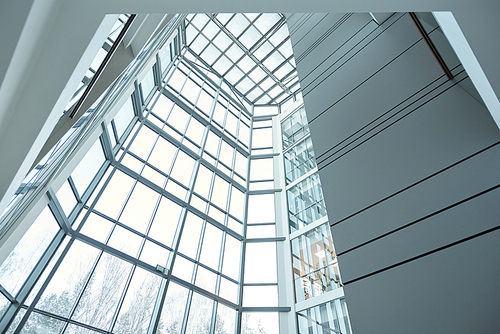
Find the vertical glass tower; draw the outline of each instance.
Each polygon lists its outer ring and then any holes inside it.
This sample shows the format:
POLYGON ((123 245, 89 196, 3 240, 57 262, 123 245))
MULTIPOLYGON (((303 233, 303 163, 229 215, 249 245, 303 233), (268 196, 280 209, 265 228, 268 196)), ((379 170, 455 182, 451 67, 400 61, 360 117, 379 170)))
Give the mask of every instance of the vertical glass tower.
POLYGON ((280 14, 195 14, 182 19, 174 37, 160 34, 104 96, 71 131, 67 138, 52 152, 36 170, 50 170, 43 177, 30 175, 2 220, 3 225, 17 219, 32 219, 33 223, 0 268, 0 330, 9 333, 249 333, 351 333, 341 282, 310 138, 285 17, 280 14), (36 192, 41 194, 35 202, 29 195, 36 192))

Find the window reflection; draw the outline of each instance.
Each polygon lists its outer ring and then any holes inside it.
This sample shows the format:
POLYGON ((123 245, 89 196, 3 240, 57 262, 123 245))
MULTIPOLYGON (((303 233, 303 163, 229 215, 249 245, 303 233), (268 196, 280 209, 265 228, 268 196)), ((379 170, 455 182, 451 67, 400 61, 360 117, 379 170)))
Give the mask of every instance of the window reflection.
POLYGON ((307 309, 297 313, 298 324, 300 333, 324 333, 325 331, 335 333, 340 333, 351 334, 352 332, 350 327, 347 309, 345 299, 343 298, 307 309))
POLYGON ((282 127, 283 149, 285 150, 307 134, 309 133, 309 128, 305 110, 306 109, 302 106, 299 110, 295 112, 289 117, 285 119, 282 123, 282 127))
POLYGON ((285 171, 286 175, 286 179, 287 185, 294 181, 298 179, 305 174, 316 167, 315 157, 314 154, 311 137, 305 138, 305 140, 294 146, 291 149, 284 153, 285 171))
POLYGON ((318 172, 305 179, 287 191, 289 211, 290 229, 293 232, 313 222, 322 217, 328 215, 326 210, 318 172))
POLYGON ((41 213, 25 234, 21 240, 0 267, 0 284, 14 297, 35 266, 56 234, 59 228, 49 208, 47 206, 41 213))
POLYGON ((338 269, 337 259, 333 244, 332 238, 328 223, 326 223, 316 228, 303 234, 292 240, 293 264, 297 301, 305 300, 332 290, 342 286, 338 269))

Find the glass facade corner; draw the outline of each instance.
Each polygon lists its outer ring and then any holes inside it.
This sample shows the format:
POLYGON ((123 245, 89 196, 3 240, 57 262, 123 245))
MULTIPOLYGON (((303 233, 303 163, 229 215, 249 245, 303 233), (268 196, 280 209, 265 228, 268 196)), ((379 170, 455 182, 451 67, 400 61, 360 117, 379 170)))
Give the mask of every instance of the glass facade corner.
POLYGON ((296 312, 296 305, 342 287, 340 276, 304 108, 300 107, 282 120, 281 107, 300 94, 294 59, 285 19, 282 14, 190 14, 179 28, 176 36, 161 54, 153 53, 154 64, 143 70, 142 80, 130 83, 132 94, 121 99, 122 103, 110 104, 85 141, 87 149, 71 172, 55 176, 47 184, 38 215, 21 240, 0 267, 0 331, 7 333, 209 333, 230 334, 311 332, 318 322, 328 323, 331 329, 348 328, 347 311, 343 298, 296 312))

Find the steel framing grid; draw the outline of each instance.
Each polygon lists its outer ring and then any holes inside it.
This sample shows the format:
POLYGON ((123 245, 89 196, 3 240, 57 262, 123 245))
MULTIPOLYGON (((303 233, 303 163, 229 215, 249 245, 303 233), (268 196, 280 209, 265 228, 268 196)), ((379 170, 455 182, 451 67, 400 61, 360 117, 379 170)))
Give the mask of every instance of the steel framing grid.
MULTIPOLYGON (((247 56, 256 64, 232 85, 235 89, 243 80, 248 79, 253 83, 253 87, 241 93, 244 99, 249 103, 254 104, 267 95, 269 98, 268 104, 282 103, 289 98, 300 92, 297 72, 291 61, 293 61, 293 54, 287 58, 285 55, 283 62, 271 71, 262 63, 267 59, 274 54, 289 40, 289 36, 284 39, 277 45, 272 48, 265 57, 260 60, 252 53, 256 50, 272 37, 278 30, 286 24, 286 17, 282 14, 278 14, 280 18, 266 31, 261 33, 262 35, 254 44, 247 48, 227 27, 227 26, 234 16, 223 24, 217 18, 217 14, 207 14, 208 20, 202 27, 198 27, 199 31, 193 39, 194 41, 199 34, 205 37, 204 30, 208 23, 212 23, 221 31, 219 34, 223 33, 236 45, 241 49, 242 55, 234 61, 230 58, 232 63, 224 72, 219 74, 223 77, 228 73, 235 68, 239 68, 237 63, 247 56), (274 83, 253 99, 250 99, 246 96, 252 91, 259 87, 269 77, 274 83), (256 82, 248 75, 257 68, 261 69, 266 75, 256 82), (280 79, 274 73, 287 64, 292 65, 292 69, 280 79), (283 91, 275 96, 271 96, 269 92, 278 87, 283 91), (294 88, 293 92, 289 89, 294 88)), ((200 55, 212 44, 220 53, 212 63, 214 64, 226 54, 228 48, 222 49, 214 42, 217 35, 209 39, 209 43, 202 48, 199 55, 188 47, 189 52, 195 57, 197 57, 208 69, 210 66, 200 55)), ((250 19, 250 24, 241 31, 239 35, 244 35, 259 19, 263 14, 258 14, 254 19, 250 19)), ((185 24, 182 27, 183 40, 187 47, 185 24)))
MULTIPOLYGON (((337 302, 344 297, 344 293, 341 282, 340 287, 302 302, 298 302, 295 306, 302 311, 313 308, 317 306, 322 305, 326 302, 337 302), (333 299, 326 300, 324 296, 333 297, 333 299), (302 304, 307 304, 307 307, 303 309, 302 304)), ((328 224, 328 216, 326 215, 310 223, 289 234, 289 241, 291 245, 293 240, 323 225, 328 224)), ((280 116, 280 130, 283 123, 296 113, 301 111, 303 107, 303 101, 296 101, 284 112, 280 116)), ((317 165, 288 184, 286 184, 284 193, 288 193, 288 191, 301 182, 317 174, 318 170, 317 165)), ((283 151, 283 163, 286 158, 284 157, 285 153, 291 150, 298 145, 304 142, 310 138, 310 132, 308 132, 296 140, 283 151)), ((320 270, 329 267, 330 265, 325 266, 319 269, 320 270)), ((331 233, 329 225, 326 230, 331 233)), ((309 275, 314 272, 310 272, 305 275, 309 275)), ((295 286, 295 278, 293 283, 295 286)), ((297 317, 299 316, 297 312, 297 317)))
MULTIPOLYGON (((182 334, 186 331, 190 303, 194 292, 214 300, 211 319, 211 333, 214 329, 218 302, 237 311, 236 328, 237 333, 241 331, 242 312, 279 312, 290 313, 292 303, 281 301, 285 296, 280 296, 279 306, 273 307, 243 307, 243 297, 246 243, 263 242, 274 242, 279 250, 287 245, 287 237, 279 236, 272 238, 246 239, 246 219, 242 220, 243 233, 239 234, 191 205, 190 200, 194 193, 194 186, 200 166, 204 166, 213 172, 210 188, 212 193, 216 175, 245 194, 244 206, 245 210, 244 217, 248 214, 248 197, 254 195, 279 192, 282 188, 266 191, 248 192, 251 159, 256 159, 268 157, 277 158, 276 154, 251 156, 251 147, 247 149, 223 132, 211 125, 213 113, 218 94, 226 92, 218 88, 211 107, 210 117, 207 121, 177 97, 163 89, 162 72, 158 60, 154 66, 155 89, 161 93, 142 94, 139 83, 135 82, 135 89, 132 98, 135 116, 122 137, 114 148, 110 139, 109 128, 116 136, 116 129, 114 125, 105 121, 95 131, 100 132, 99 138, 106 160, 84 193, 79 195, 71 176, 65 176, 77 202, 76 206, 67 217, 61 206, 53 189, 49 188, 47 195, 49 199, 48 205, 60 228, 56 235, 17 295, 13 297, 4 289, 0 287, 0 292, 12 301, 0 323, 0 331, 5 332, 15 319, 17 326, 12 333, 20 333, 32 313, 36 313, 66 322, 61 333, 71 325, 77 325, 99 333, 111 333, 118 318, 121 306, 136 266, 162 278, 148 331, 151 334, 156 332, 169 283, 173 282, 188 289, 188 299, 182 327, 182 334), (146 233, 141 233, 111 217, 94 209, 113 176, 118 170, 132 178, 134 183, 120 210, 120 216, 133 192, 135 185, 139 182, 156 192, 159 196, 158 202, 164 197, 183 207, 172 247, 147 236, 154 218, 150 218, 146 233), (205 130, 200 148, 203 152, 209 130, 215 133, 247 158, 246 175, 239 175, 246 180, 244 186, 233 180, 236 154, 232 156, 231 166, 225 166, 232 172, 229 177, 184 144, 166 133, 146 118, 160 94, 163 94, 205 126, 205 130), (205 220, 200 234, 196 258, 188 259, 194 263, 193 279, 198 268, 203 268, 217 275, 215 293, 209 292, 192 283, 175 277, 170 270, 164 270, 146 263, 131 255, 107 245, 114 229, 120 227, 134 233, 142 238, 139 255, 147 240, 172 252, 166 267, 173 268, 177 256, 189 258, 178 251, 188 211, 205 220), (181 186, 186 186, 187 196, 181 199, 124 165, 122 161, 142 127, 146 127, 177 147, 176 156, 181 151, 195 160, 194 170, 188 185, 183 185, 170 177, 169 173, 156 169, 166 177, 165 183, 171 180, 181 186), (71 319, 90 279, 104 253, 109 254, 133 265, 111 322, 109 329, 97 328, 71 319), (60 266, 66 255, 77 239, 99 250, 99 254, 96 259, 82 289, 67 316, 63 317, 35 307, 60 266), (199 262, 204 230, 208 223, 223 231, 222 235, 218 271, 199 262), (74 229, 74 223, 86 209, 82 223, 93 212, 114 224, 104 243, 80 233, 84 223, 74 229), (241 242, 239 282, 222 273, 225 244, 227 234, 241 242), (221 277, 239 285, 238 302, 234 303, 219 296, 221 277), (31 302, 28 306, 24 304, 30 294, 31 302), (45 273, 46 277, 42 283, 40 277, 45 273)), ((291 268, 285 276, 278 271, 278 281, 275 285, 290 281, 291 268)), ((225 220, 229 218, 239 220, 229 213, 229 202, 226 200, 226 207, 221 209, 227 212, 225 220)), ((277 214, 276 225, 287 224, 287 219, 277 214)), ((171 62, 171 66, 178 66, 182 59, 178 57, 171 62)), ((215 159, 219 164, 218 157, 222 147, 220 141, 215 159)), ((249 143, 252 143, 252 119, 250 118, 250 134, 249 143)), ((149 163, 136 155, 145 167, 149 163)), ((206 204, 217 207, 209 200, 206 204)), ((228 188, 230 198, 232 187, 228 188)), ((252 286, 269 284, 248 284, 252 286)), ((169 167, 172 171, 175 162, 169 167)), ((156 202, 154 213, 158 206, 156 202)))
MULTIPOLYGON (((295 304, 291 260, 291 239, 309 231, 312 226, 320 225, 318 221, 290 235, 289 231, 286 192, 292 185, 286 186, 284 173, 280 123, 294 112, 285 115, 256 117, 255 121, 272 121, 272 125, 256 126, 255 129, 273 128, 273 146, 252 150, 253 119, 251 110, 247 110, 250 101, 244 96, 228 94, 222 87, 227 87, 234 92, 236 88, 222 78, 217 81, 205 73, 203 68, 184 57, 187 52, 198 59, 205 66, 209 66, 188 49, 183 48, 182 34, 172 44, 169 68, 162 69, 158 53, 152 71, 156 89, 145 95, 136 80, 132 99, 135 116, 122 137, 114 148, 109 135, 117 136, 117 131, 113 122, 103 121, 97 130, 106 160, 85 193, 79 194, 71 177, 66 177, 78 203, 67 218, 52 188, 48 189, 49 207, 61 228, 15 297, 0 285, 0 291, 11 303, 0 322, 0 331, 4 332, 17 316, 19 326, 12 332, 19 333, 33 311, 65 322, 62 333, 71 323, 100 333, 111 333, 136 267, 160 277, 161 281, 147 334, 156 332, 170 281, 188 289, 187 304, 182 326, 182 334, 186 331, 190 305, 194 292, 213 300, 210 333, 214 332, 218 303, 227 306, 237 311, 236 332, 241 333, 242 312, 279 312, 281 331, 296 332, 295 304), (105 330, 75 321, 71 317, 86 288, 82 289, 68 316, 63 317, 34 308, 76 239, 101 250, 90 272, 94 272, 102 254, 110 254, 133 265, 109 329, 105 330), (182 207, 179 226, 171 247, 147 235, 155 215, 149 221, 147 231, 142 233, 103 213, 93 210, 112 177, 118 170, 133 179, 134 184, 120 210, 122 213, 138 181, 159 195, 153 213, 157 210, 160 199, 166 198, 182 207), (248 216, 248 200, 251 195, 275 194, 276 218, 274 223, 248 224, 252 226, 275 225, 276 237, 252 239, 246 239, 247 220, 240 221, 244 231, 240 234, 227 227, 227 219, 239 220, 229 212, 229 200, 223 208, 207 200, 205 209, 211 205, 226 212, 224 222, 217 221, 191 203, 191 198, 196 194, 193 187, 201 165, 213 173, 210 182, 210 198, 217 176, 228 183, 228 198, 233 187, 244 193, 244 217, 248 216), (106 244, 116 226, 123 228, 142 238, 139 253, 143 249, 147 240, 171 252, 166 268, 173 268, 177 256, 187 259, 194 264, 192 281, 199 267, 216 275, 215 293, 208 292, 195 284, 176 277, 162 266, 153 266, 106 244), (186 146, 184 139, 190 141, 184 130, 178 132, 182 140, 176 139, 148 118, 161 93, 203 125, 205 130, 197 153, 192 149, 192 145, 186 146), (208 119, 186 104, 180 94, 165 88, 174 70, 179 70, 180 63, 187 67, 196 77, 201 78, 200 95, 204 84, 210 85, 215 92, 208 119), (246 243, 273 242, 277 245, 278 282, 274 283, 244 283, 245 269, 246 243), (141 127, 147 127, 177 148, 168 173, 160 170, 129 150, 141 127), (86 212, 84 220, 93 212, 108 220, 113 226, 105 242, 100 242, 81 233, 82 224, 74 230, 72 224, 84 208, 86 212), (279 301, 277 307, 243 307, 243 286, 264 286, 277 285, 279 292, 279 301), (187 191, 187 195, 183 200, 121 163, 127 153, 165 178, 165 183, 172 181, 187 191), (200 262, 202 240, 207 224, 211 224, 223 232, 217 270, 200 262), (200 234, 195 258, 190 258, 178 251, 188 211, 204 220, 200 234), (236 137, 226 134, 223 123, 221 128, 213 125, 213 113, 219 94, 239 110, 236 137), (251 160, 273 158, 274 188, 250 191, 250 183, 269 182, 273 180, 250 180, 251 160), (222 273, 225 244, 228 235, 241 242, 239 261, 239 281, 222 273), (170 174, 180 150, 196 161, 188 186, 172 178, 170 174), (218 295, 222 278, 239 285, 237 304, 218 295), (208 154, 214 164, 203 156, 209 130, 221 138, 215 155, 208 154), (230 166, 219 160, 222 141, 234 148, 230 166), (239 175, 234 168, 237 151, 247 159, 246 175, 239 175), (238 137, 239 127, 244 120, 249 123, 249 138, 246 146, 238 137), (48 273, 44 282, 38 282, 44 270, 48 273), (245 180, 243 185, 234 180, 235 175, 245 180), (23 305, 31 292, 31 305, 23 305)), ((292 147, 310 136, 306 135, 296 141, 292 147)), ((312 172, 307 172, 300 180, 307 178, 312 172)), ((256 66, 264 66, 259 62, 256 66)))

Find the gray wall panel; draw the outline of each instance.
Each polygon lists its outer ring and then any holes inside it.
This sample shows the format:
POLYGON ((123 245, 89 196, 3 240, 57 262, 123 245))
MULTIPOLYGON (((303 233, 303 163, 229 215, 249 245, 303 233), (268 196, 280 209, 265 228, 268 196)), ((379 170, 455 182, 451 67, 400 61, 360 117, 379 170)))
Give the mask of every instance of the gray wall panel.
POLYGON ((500 197, 500 189, 497 189, 475 198, 460 205, 440 213, 364 246, 339 256, 339 265, 342 270, 342 276, 344 283, 349 281, 412 258, 492 228, 500 225, 500 208, 498 204, 500 197))
POLYGON ((345 286, 344 290, 352 324, 353 333, 358 334, 441 334, 445 333, 462 334, 478 333, 497 334, 500 327, 500 318, 497 313, 500 308, 500 291, 497 286, 500 275, 500 258, 495 255, 500 253, 500 232, 498 231, 469 241, 373 276, 345 286))
MULTIPOLYGON (((309 120, 313 125, 318 114, 328 111, 330 106, 372 75, 388 64, 396 57, 420 39, 420 36, 411 25, 410 19, 405 15, 398 20, 383 33, 379 35, 369 44, 365 41, 366 46, 360 45, 347 56, 344 62, 340 62, 331 68, 317 79, 314 85, 306 86, 301 83, 301 87, 306 90, 303 92, 306 105, 311 105, 311 108, 308 107, 308 114, 309 120), (356 52, 362 48, 362 52, 356 53, 356 52), (372 56, 377 53, 377 57, 372 56)), ((308 62, 316 62, 319 60, 311 54, 308 58, 308 62)), ((386 22, 390 25, 397 17, 395 16, 386 22)), ((383 25, 377 29, 382 29, 383 25)), ((299 75, 301 72, 299 65, 299 75)))
MULTIPOLYGON (((320 174, 331 223, 333 223, 413 183, 422 179, 499 140, 500 135, 488 112, 474 99, 459 87, 455 87, 424 105, 417 110, 361 145, 338 160, 321 170, 320 174)), ((326 125, 324 129, 312 128, 313 140, 330 129, 326 125)))
POLYGON ((361 212, 342 222, 332 227, 333 236, 337 252, 340 253, 407 224, 415 221, 435 212, 466 199, 500 183, 500 144, 489 149, 422 182, 366 210, 361 212))
MULTIPOLYGON (((314 145, 316 156, 319 156, 357 131, 361 129, 361 134, 366 132, 365 126, 387 112, 390 112, 384 119, 402 110, 408 103, 399 105, 405 100, 410 98, 414 101, 430 90, 426 90, 414 97, 411 96, 440 77, 439 85, 446 81, 443 73, 432 57, 426 45, 421 42, 393 62, 390 67, 385 68, 366 81, 335 104, 329 111, 325 113, 316 121, 311 124, 313 136, 317 136, 316 128, 320 128, 326 122, 331 125, 331 131, 321 134, 321 140, 315 140, 314 145), (416 64, 408 67, 408 62, 416 64)), ((381 122, 377 122, 369 127, 370 128, 381 122)), ((328 91, 323 94, 328 95, 328 91)))
POLYGON ((316 47, 325 47, 320 45, 320 43, 316 43, 321 36, 329 29, 335 26, 346 14, 340 13, 318 13, 314 14, 293 14, 291 21, 289 18, 287 21, 289 29, 293 35, 294 45, 294 56, 299 63, 302 57, 316 47), (315 41, 311 44, 311 37, 315 41))
POLYGON ((319 77, 334 69, 345 61, 352 54, 351 49, 356 48, 357 44, 364 45, 363 41, 377 26, 369 15, 352 14, 349 16, 339 16, 340 22, 335 22, 335 26, 331 31, 327 29, 318 30, 323 27, 318 27, 309 33, 314 33, 317 38, 315 43, 296 58, 297 63, 299 63, 300 75, 302 89, 306 92, 313 88, 308 85, 314 85, 314 81, 319 77), (323 41, 318 44, 318 39, 323 41))

